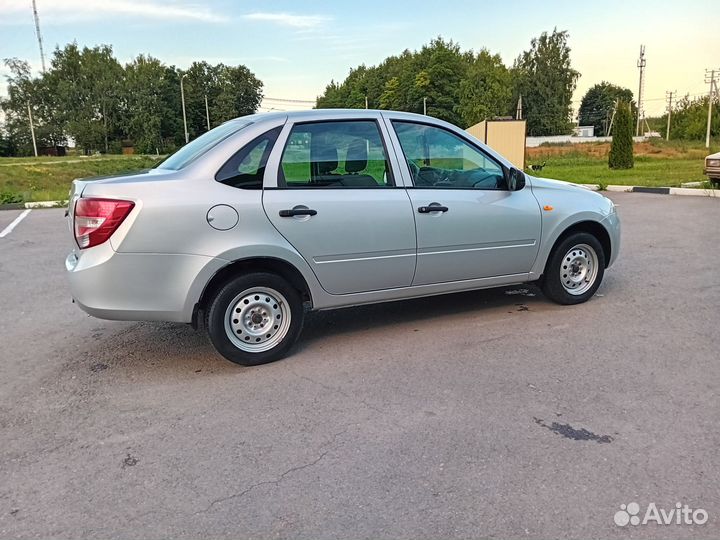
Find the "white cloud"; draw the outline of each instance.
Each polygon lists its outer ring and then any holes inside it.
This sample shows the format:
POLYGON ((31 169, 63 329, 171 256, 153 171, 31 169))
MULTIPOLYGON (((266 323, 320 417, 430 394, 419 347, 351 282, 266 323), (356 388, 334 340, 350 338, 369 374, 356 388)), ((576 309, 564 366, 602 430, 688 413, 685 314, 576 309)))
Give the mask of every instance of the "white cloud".
MULTIPOLYGON (((82 20, 90 20, 116 16, 139 18, 198 21, 203 22, 222 22, 228 18, 214 12, 204 5, 184 2, 160 2, 156 0, 106 0, 98 1, 76 0, 63 0, 59 3, 51 0, 37 0, 38 8, 42 24, 52 24, 82 20)), ((5 23, 28 23, 32 21, 32 12, 30 0, 0 0, 0 12, 5 23)))
POLYGON ((250 20, 271 22, 279 25, 302 29, 313 28, 331 20, 331 18, 323 15, 301 15, 286 13, 255 12, 244 15, 243 18, 250 20))

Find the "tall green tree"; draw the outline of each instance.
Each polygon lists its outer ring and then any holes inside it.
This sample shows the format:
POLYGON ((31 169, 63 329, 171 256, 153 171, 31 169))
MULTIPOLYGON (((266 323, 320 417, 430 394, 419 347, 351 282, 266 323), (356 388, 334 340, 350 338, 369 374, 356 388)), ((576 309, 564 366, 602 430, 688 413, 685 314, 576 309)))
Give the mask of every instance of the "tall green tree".
POLYGON ((461 115, 464 126, 468 127, 491 117, 505 115, 511 107, 512 93, 511 75, 498 54, 493 55, 487 49, 482 49, 472 60, 465 77, 460 84, 460 100, 458 106, 458 111, 461 115))
MULTIPOLYGON (((704 140, 706 136, 708 108, 708 96, 702 96, 692 99, 688 96, 684 96, 674 105, 671 120, 670 139, 704 140)), ((715 95, 713 99, 711 122, 711 138, 719 137, 720 133, 720 96, 715 95)), ((660 130, 663 134, 667 123, 667 113, 662 118, 660 130)))
POLYGON ((610 169, 628 169, 633 168, 634 164, 632 131, 633 133, 633 117, 631 107, 629 102, 622 101, 618 103, 614 121, 612 128, 612 140, 608 164, 610 169))
POLYGON ((582 98, 581 104, 579 110, 579 124, 585 126, 594 126, 594 132, 596 136, 606 136, 608 132, 609 124, 617 101, 623 101, 631 104, 631 108, 635 109, 633 98, 633 94, 631 90, 603 81, 591 87, 582 98))
POLYGON ((119 140, 123 123, 124 103, 123 85, 124 73, 123 66, 114 58, 110 45, 102 45, 91 48, 85 47, 80 49, 75 42, 62 49, 56 48, 51 63, 51 68, 43 78, 47 82, 49 91, 52 96, 56 116, 65 133, 76 141, 86 151, 110 151, 110 140, 119 140))
POLYGON ((125 137, 131 140, 136 151, 141 153, 166 152, 171 151, 185 140, 178 137, 182 132, 182 123, 179 114, 179 81, 175 70, 166 66, 159 60, 150 56, 141 55, 125 66, 125 85, 126 105, 124 131, 125 137))
POLYGON ((572 127, 571 116, 571 104, 579 73, 572 68, 568 43, 569 32, 555 30, 550 34, 543 32, 539 38, 532 39, 530 49, 524 52, 516 59, 512 70, 512 74, 515 85, 512 102, 515 103, 521 94, 523 101, 523 114, 527 120, 528 135, 537 136, 553 135, 570 133, 572 127))
POLYGON ((407 50, 396 56, 389 57, 378 66, 367 67, 363 65, 350 70, 347 78, 341 83, 332 81, 317 100, 316 108, 364 108, 366 96, 370 108, 394 109, 415 112, 423 112, 423 99, 427 100, 427 111, 429 115, 460 124, 464 121, 459 110, 461 84, 474 57, 472 53, 463 53, 457 44, 438 37, 417 51, 407 50))
POLYGON ((11 58, 4 61, 10 73, 6 78, 8 96, 0 101, 0 107, 5 115, 5 148, 4 152, 22 155, 29 155, 33 154, 33 149, 28 112, 28 106, 31 111, 36 140, 39 148, 57 145, 66 143, 62 128, 56 122, 50 90, 45 79, 33 77, 28 63, 16 58, 11 58))

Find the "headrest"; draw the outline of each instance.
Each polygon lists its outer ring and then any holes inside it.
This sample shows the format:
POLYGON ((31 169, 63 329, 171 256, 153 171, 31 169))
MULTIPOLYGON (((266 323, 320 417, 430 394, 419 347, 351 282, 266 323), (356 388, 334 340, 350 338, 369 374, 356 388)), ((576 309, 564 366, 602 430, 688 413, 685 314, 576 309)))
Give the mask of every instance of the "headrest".
POLYGON ((346 157, 345 170, 349 173, 355 173, 366 169, 367 167, 368 156, 367 151, 367 141, 363 139, 357 139, 348 146, 346 157))
POLYGON ((328 174, 337 168, 338 164, 338 157, 337 150, 335 147, 328 144, 322 144, 313 149, 312 160, 317 163, 318 169, 318 173, 321 175, 328 174))

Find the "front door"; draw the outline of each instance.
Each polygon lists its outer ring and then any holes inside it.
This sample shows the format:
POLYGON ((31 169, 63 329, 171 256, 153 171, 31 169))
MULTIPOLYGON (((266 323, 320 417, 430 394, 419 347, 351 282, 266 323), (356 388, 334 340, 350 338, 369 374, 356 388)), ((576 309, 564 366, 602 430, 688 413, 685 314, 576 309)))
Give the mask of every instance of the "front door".
POLYGON ((413 209, 405 189, 396 187, 379 122, 374 119, 305 122, 293 124, 285 141, 277 173, 277 188, 263 190, 263 205, 267 215, 277 229, 309 263, 323 288, 331 294, 346 294, 409 286, 415 269, 416 245, 413 209))
POLYGON ((417 268, 413 284, 418 285, 528 273, 538 253, 541 230, 541 219, 539 206, 529 187, 513 192, 507 190, 502 167, 496 160, 456 134, 441 127, 421 123, 393 120, 392 124, 409 167, 414 186, 408 189, 416 219, 418 251, 417 268))

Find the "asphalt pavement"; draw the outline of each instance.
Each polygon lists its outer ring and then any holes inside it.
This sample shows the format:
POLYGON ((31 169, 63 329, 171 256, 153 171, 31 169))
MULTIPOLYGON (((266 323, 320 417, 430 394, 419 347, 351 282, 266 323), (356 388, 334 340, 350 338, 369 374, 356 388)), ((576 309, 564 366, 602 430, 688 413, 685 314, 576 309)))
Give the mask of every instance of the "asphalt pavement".
MULTIPOLYGON (((457 294, 312 314, 294 354, 281 362, 253 368, 234 366, 215 353, 206 338, 186 325, 103 321, 87 316, 71 303, 63 264, 72 242, 61 209, 32 211, 0 244, 0 538, 328 538, 720 538, 720 391, 720 292, 718 236, 720 201, 710 198, 615 193, 624 229, 620 257, 591 302, 573 307, 554 305, 531 286, 457 294), (615 525, 613 516, 632 501, 644 511, 652 503, 669 512, 677 502, 708 512, 705 525, 615 525)), ((0 231, 21 213, 0 211, 0 231)))

